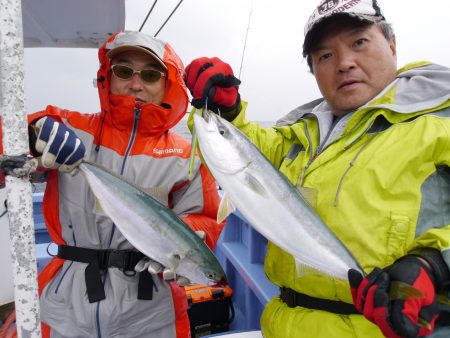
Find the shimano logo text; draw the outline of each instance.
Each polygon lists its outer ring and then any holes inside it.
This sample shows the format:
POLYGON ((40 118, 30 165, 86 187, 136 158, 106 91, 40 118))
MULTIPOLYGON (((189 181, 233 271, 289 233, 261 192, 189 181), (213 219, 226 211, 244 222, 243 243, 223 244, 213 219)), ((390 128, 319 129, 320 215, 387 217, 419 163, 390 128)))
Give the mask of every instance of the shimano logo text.
POLYGON ((152 152, 158 155, 170 154, 175 153, 182 154, 183 152, 183 150, 179 148, 175 148, 161 149, 154 148, 152 152))

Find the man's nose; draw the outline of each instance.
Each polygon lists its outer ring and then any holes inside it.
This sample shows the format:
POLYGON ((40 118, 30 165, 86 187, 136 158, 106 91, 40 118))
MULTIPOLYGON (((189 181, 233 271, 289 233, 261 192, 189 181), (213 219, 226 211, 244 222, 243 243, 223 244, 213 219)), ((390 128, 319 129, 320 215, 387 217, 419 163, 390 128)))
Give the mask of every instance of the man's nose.
POLYGON ((342 52, 337 55, 337 71, 342 72, 346 72, 355 68, 356 66, 356 62, 354 53, 348 52, 342 52))
POLYGON ((142 78, 141 80, 140 74, 136 73, 131 77, 130 82, 130 88, 132 88, 134 90, 140 90, 142 89, 144 84, 143 83, 142 78))

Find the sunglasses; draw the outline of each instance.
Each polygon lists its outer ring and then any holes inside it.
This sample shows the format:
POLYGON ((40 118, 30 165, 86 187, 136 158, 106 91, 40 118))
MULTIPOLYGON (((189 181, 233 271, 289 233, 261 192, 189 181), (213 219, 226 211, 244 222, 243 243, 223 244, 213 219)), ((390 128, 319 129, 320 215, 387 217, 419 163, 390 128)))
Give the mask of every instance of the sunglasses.
POLYGON ((119 64, 114 64, 116 65, 111 66, 111 70, 116 77, 123 80, 128 80, 132 78, 136 74, 138 74, 142 80, 147 83, 154 83, 160 80, 166 74, 157 70, 151 69, 146 69, 138 71, 128 66, 123 65, 119 64))

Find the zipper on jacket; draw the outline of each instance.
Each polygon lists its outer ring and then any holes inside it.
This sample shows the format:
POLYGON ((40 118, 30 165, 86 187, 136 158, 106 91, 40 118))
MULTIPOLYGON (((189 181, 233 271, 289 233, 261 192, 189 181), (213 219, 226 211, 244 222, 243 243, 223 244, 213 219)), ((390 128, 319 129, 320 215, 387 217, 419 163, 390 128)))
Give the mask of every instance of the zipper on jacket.
MULTIPOLYGON (((309 159, 307 164, 303 169, 299 180, 298 181, 297 186, 303 186, 303 182, 305 173, 306 171, 310 166, 315 158, 314 154, 313 153, 313 147, 310 134, 309 133, 306 121, 305 119, 304 124, 305 134, 307 138, 309 145, 309 159)), ((320 136, 319 134, 319 138, 320 140, 320 136)))
MULTIPOLYGON (((130 137, 129 142, 124 155, 122 165, 120 171, 120 175, 123 176, 124 171, 126 162, 130 152, 135 140, 137 132, 137 128, 139 120, 141 109, 136 107, 135 106, 134 112, 134 116, 132 130, 130 137)), ((113 225, 111 233, 108 244, 108 248, 110 247, 113 237, 115 233, 115 225, 113 222, 113 225)))
MULTIPOLYGON (((120 175, 123 176, 124 171, 126 162, 130 152, 135 140, 137 132, 137 128, 141 111, 141 109, 136 107, 135 106, 134 112, 134 116, 132 130, 130 137, 129 142, 124 155, 122 164, 120 172, 120 175)), ((113 222, 113 225, 108 245, 108 249, 110 247, 115 231, 115 225, 113 222)))
MULTIPOLYGON (((314 160, 318 157, 318 155, 332 144, 338 141, 344 137, 348 133, 344 134, 337 138, 331 143, 325 147, 323 146, 326 142, 326 140, 330 137, 331 133, 336 126, 338 122, 332 125, 321 145, 320 143, 313 154, 311 136, 308 129, 306 121, 305 120, 304 126, 305 134, 307 138, 310 148, 310 156, 309 160, 307 164, 303 169, 300 177, 298 181, 297 186, 303 186, 304 177, 307 170, 311 165, 314 160)), ((340 179, 337 190, 335 196, 334 203, 334 207, 337 207, 338 201, 339 193, 341 189, 343 181, 345 177, 349 171, 353 166, 357 158, 360 154, 370 142, 378 134, 374 134, 362 147, 357 153, 350 163, 340 179)), ((350 144, 345 147, 345 149, 349 148, 353 144, 362 138, 365 134, 364 132, 350 144)), ((373 125, 374 121, 368 126, 367 131, 373 125)), ((320 139, 320 127, 319 129, 319 141, 320 139)), ((358 123, 363 119, 361 118, 358 123)))
POLYGON ((136 133, 139 119, 141 110, 140 108, 135 108, 134 111, 134 117, 132 131, 128 145, 124 155, 124 159, 122 165, 120 173, 120 175, 123 175, 124 170, 126 161, 129 154, 134 143, 136 137, 136 133))
MULTIPOLYGON (((135 107, 134 112, 133 126, 128 145, 125 152, 124 157, 121 168, 120 173, 121 177, 123 175, 126 162, 128 156, 134 143, 136 137, 138 124, 141 111, 140 108, 135 107)), ((101 301, 97 302, 96 313, 97 335, 98 338, 102 338, 100 327, 100 316, 99 312, 100 302, 101 301)), ((113 222, 113 225, 108 245, 108 249, 110 246, 115 232, 116 225, 113 222)), ((108 272, 106 268, 102 283, 104 285, 108 272)))
POLYGON ((99 315, 99 306, 100 302, 101 301, 97 302, 96 320, 96 326, 97 338, 102 338, 100 327, 99 320, 100 322, 99 315))
MULTIPOLYGON (((350 170, 354 165, 355 162, 359 156, 366 147, 378 134, 373 134, 359 150, 354 157, 343 174, 339 182, 334 201, 334 207, 337 207, 339 194, 342 186, 343 181, 345 177, 350 170)), ((361 138, 363 136, 360 136, 357 140, 361 138)))

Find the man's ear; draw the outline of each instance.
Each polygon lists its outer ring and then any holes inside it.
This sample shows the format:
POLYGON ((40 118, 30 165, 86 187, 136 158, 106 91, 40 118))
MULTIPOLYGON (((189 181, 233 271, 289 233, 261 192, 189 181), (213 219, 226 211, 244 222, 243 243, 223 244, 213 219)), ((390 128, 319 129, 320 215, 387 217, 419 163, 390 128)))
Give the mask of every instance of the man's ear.
POLYGON ((390 48, 393 54, 393 56, 397 56, 396 45, 396 38, 394 34, 389 42, 390 48))

